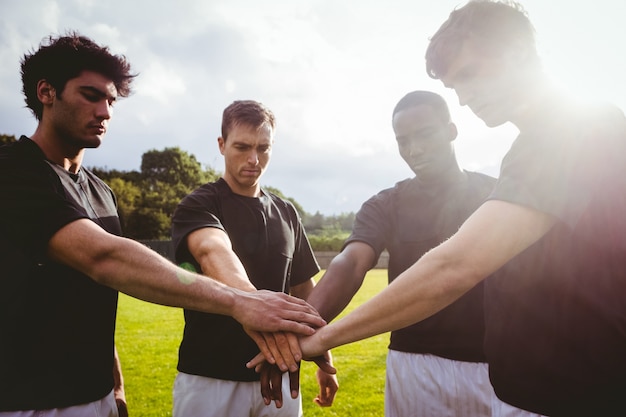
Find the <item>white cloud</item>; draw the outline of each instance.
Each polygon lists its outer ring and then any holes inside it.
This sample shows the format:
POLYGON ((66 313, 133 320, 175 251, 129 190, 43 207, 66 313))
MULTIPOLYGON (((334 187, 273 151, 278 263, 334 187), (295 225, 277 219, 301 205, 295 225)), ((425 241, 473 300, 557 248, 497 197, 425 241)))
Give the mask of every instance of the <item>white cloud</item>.
MULTIPOLYGON (((277 142, 272 163, 264 181, 298 200, 308 212, 334 213, 357 210, 367 197, 411 174, 398 155, 390 124, 391 111, 397 100, 410 90, 430 89, 442 94, 448 101, 460 133, 455 145, 461 166, 496 174, 500 161, 517 132, 510 126, 489 130, 466 109, 459 108, 454 93, 425 75, 423 56, 428 40, 459 1, 392 0, 385 3, 374 0, 271 0, 260 2, 249 0, 108 1, 82 0, 0 0, 0 62, 0 134, 31 134, 35 125, 33 117, 23 108, 18 62, 23 53, 34 47, 48 34, 74 28, 110 47, 113 52, 125 54, 140 75, 136 81, 136 94, 118 103, 107 139, 100 149, 87 153, 86 164, 121 169, 139 169, 141 154, 150 149, 177 146, 194 154, 202 163, 223 169, 215 141, 220 132, 222 109, 235 99, 249 98, 264 101, 278 116, 277 142)), ((556 70, 560 79, 581 87, 583 78, 594 89, 626 108, 626 59, 622 52, 626 28, 621 22, 626 4, 612 0, 600 0, 592 4, 553 0, 522 0, 535 24, 547 65, 556 70)))

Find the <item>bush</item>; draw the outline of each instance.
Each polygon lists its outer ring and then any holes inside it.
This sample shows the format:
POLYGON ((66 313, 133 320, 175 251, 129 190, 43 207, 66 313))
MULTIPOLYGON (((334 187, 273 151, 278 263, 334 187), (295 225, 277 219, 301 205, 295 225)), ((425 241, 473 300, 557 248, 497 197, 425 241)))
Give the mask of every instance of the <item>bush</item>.
POLYGON ((311 246, 314 251, 340 251, 345 241, 349 235, 349 232, 343 231, 332 235, 326 234, 319 235, 317 234, 309 234, 308 236, 311 246))

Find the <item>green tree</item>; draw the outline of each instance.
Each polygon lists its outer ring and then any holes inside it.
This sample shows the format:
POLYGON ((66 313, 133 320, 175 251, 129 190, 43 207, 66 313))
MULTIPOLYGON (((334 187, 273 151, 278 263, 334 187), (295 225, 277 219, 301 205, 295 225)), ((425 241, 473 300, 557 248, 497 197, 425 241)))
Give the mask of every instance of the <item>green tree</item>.
POLYGON ((119 177, 114 177, 106 181, 116 195, 118 206, 118 211, 123 230, 128 230, 129 226, 129 220, 140 202, 142 193, 140 187, 136 184, 130 181, 125 180, 119 177))
POLYGON ((127 229, 124 234, 137 240, 166 240, 170 238, 171 217, 158 208, 140 207, 134 211, 129 216, 127 229))
POLYGON ((143 154, 141 166, 141 173, 144 179, 150 182, 161 182, 173 185, 182 184, 193 190, 200 185, 217 178, 218 174, 212 170, 203 170, 201 165, 194 156, 182 150, 178 147, 170 147, 161 151, 155 150, 150 150, 143 154))
MULTIPOLYGON (((134 239, 149 240, 165 240, 170 238, 171 218, 176 207, 182 198, 204 183, 217 180, 221 174, 210 168, 204 169, 194 156, 176 147, 159 150, 150 150, 142 155, 141 171, 129 171, 109 170, 105 168, 89 168, 97 175, 110 185, 117 197, 119 213, 125 235, 134 239)), ((302 220, 314 250, 339 250, 352 229, 355 213, 343 213, 339 215, 325 216, 319 212, 310 215, 295 199, 286 196, 275 187, 263 186, 265 190, 293 203, 302 220)))

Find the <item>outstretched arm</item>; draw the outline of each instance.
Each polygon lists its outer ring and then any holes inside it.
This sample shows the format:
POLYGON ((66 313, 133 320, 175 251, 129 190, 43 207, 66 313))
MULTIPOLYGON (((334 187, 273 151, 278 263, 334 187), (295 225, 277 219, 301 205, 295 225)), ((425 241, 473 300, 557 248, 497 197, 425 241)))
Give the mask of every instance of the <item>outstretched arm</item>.
POLYGON ((230 315, 245 326, 258 331, 288 331, 306 335, 314 333, 314 329, 325 324, 314 309, 302 300, 280 293, 265 291, 246 292, 225 286, 209 278, 179 268, 155 252, 135 241, 109 234, 89 219, 80 219, 68 224, 56 232, 48 243, 48 254, 50 258, 82 272, 99 283, 113 288, 140 299, 164 305, 181 307, 211 313, 230 315))
MULTIPOLYGON (((240 259, 233 250, 230 238, 222 229, 211 227, 205 227, 194 231, 188 235, 186 242, 190 253, 198 262, 204 275, 208 276, 228 286, 248 292, 257 290, 251 282, 240 259)), ((271 359, 271 363, 276 365, 283 371, 297 372, 298 364, 302 357, 296 334, 290 333, 261 333, 248 328, 244 328, 249 336, 256 342, 264 356, 271 359)))
POLYGON ((315 307, 322 317, 329 322, 337 316, 347 306, 362 284, 366 273, 376 261, 376 255, 372 247, 365 243, 358 241, 352 241, 339 254, 332 259, 325 273, 306 299, 308 303, 315 307))
POLYGON ((305 357, 316 356, 330 348, 349 343, 388 331, 396 330, 426 318, 450 304, 479 282, 536 241, 549 231, 555 221, 551 216, 533 209, 502 201, 492 200, 485 203, 467 220, 453 237, 427 253, 416 263, 404 272, 380 293, 341 319, 319 330, 314 336, 301 339, 301 347, 305 357))

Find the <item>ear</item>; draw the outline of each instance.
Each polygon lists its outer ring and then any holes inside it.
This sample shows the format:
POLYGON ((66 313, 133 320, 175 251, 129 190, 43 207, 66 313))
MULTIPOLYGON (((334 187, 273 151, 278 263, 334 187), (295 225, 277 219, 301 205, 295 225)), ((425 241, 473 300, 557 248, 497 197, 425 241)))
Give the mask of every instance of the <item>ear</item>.
POLYGON ((455 140, 458 135, 458 130, 455 124, 451 122, 450 122, 448 126, 449 134, 448 132, 449 141, 451 142, 455 140))
POLYGON ((217 140, 218 140, 218 146, 221 154, 224 155, 225 147, 225 140, 224 138, 220 136, 217 140))
POLYGON ((45 105, 47 104, 51 104, 56 96, 56 90, 47 80, 43 79, 37 83, 37 96, 40 102, 45 105))

